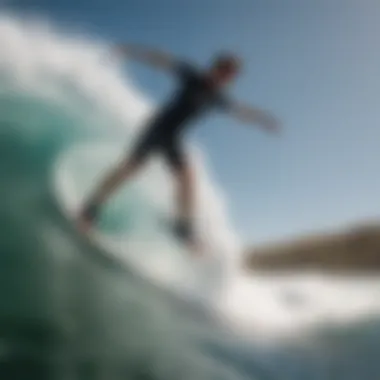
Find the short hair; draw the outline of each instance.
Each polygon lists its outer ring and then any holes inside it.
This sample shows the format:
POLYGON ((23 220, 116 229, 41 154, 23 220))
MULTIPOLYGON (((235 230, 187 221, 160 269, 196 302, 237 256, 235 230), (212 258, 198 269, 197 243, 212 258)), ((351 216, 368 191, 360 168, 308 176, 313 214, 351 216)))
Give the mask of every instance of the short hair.
POLYGON ((236 55, 232 53, 226 52, 222 52, 217 55, 214 59, 213 63, 213 67, 218 68, 229 68, 240 69, 242 65, 241 59, 236 55))

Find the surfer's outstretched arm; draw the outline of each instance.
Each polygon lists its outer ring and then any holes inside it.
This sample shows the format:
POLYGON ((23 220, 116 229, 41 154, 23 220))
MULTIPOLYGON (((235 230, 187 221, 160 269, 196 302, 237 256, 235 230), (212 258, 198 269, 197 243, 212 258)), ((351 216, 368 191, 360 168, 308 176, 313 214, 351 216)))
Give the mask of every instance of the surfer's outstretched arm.
POLYGON ((117 54, 123 55, 164 70, 169 71, 175 70, 178 61, 173 57, 171 55, 158 50, 152 49, 137 45, 126 45, 122 44, 117 46, 115 50, 117 54))
POLYGON ((276 117, 267 111, 254 107, 238 103, 234 103, 229 105, 228 109, 231 114, 242 122, 250 124, 257 124, 263 127, 267 130, 271 132, 279 132, 280 128, 280 124, 276 117))

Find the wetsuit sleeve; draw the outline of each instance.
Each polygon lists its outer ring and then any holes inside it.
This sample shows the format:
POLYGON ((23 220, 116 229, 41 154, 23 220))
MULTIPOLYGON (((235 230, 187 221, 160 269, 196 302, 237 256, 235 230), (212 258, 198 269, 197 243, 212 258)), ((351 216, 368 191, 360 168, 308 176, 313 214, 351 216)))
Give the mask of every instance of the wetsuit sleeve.
POLYGON ((227 95, 221 94, 217 97, 216 102, 216 106, 221 109, 225 111, 230 111, 233 107, 233 101, 226 96, 227 95))
POLYGON ((177 77, 182 80, 185 81, 193 78, 197 76, 197 72, 196 68, 186 62, 180 61, 175 65, 174 71, 177 77))

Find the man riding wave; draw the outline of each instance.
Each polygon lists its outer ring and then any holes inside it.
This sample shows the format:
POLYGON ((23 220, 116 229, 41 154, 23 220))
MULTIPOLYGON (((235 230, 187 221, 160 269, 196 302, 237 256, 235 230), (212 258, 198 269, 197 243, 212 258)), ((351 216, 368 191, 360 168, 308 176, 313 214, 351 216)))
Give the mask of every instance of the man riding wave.
POLYGON ((172 172, 177 183, 178 205, 178 216, 175 225, 175 232, 189 247, 193 247, 197 244, 193 228, 194 198, 194 175, 187 155, 183 145, 184 134, 194 122, 212 110, 220 110, 235 116, 243 122, 259 124, 270 131, 276 131, 278 127, 277 120, 270 114, 262 110, 244 105, 230 99, 226 93, 226 87, 231 84, 241 70, 241 62, 235 55, 227 53, 219 54, 213 61, 209 68, 202 70, 186 62, 178 60, 165 53, 137 46, 119 46, 117 51, 127 56, 164 70, 175 76, 178 81, 178 89, 168 101, 150 120, 131 153, 124 158, 116 167, 112 169, 95 190, 82 209, 78 218, 79 226, 85 230, 89 229, 98 216, 102 205, 106 202, 121 184, 130 180, 137 171, 141 169, 152 153, 159 153, 164 157, 172 172))

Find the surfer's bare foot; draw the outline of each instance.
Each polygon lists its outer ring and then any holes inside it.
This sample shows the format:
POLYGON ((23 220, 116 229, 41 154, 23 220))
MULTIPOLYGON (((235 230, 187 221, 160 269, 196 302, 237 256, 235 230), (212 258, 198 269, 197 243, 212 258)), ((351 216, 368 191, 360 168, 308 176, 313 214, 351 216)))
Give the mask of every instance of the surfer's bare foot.
POLYGON ((197 258, 204 256, 204 253, 202 249, 202 246, 199 241, 194 240, 195 241, 193 241, 188 242, 188 244, 190 251, 194 257, 199 257, 197 258))
POLYGON ((98 206, 94 204, 90 204, 86 206, 85 206, 78 217, 77 224, 79 230, 84 233, 88 233, 91 228, 94 221, 98 212, 98 206))
POLYGON ((83 233, 88 233, 91 228, 91 222, 87 220, 81 216, 80 216, 77 221, 77 226, 79 230, 83 233))

